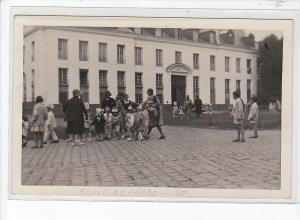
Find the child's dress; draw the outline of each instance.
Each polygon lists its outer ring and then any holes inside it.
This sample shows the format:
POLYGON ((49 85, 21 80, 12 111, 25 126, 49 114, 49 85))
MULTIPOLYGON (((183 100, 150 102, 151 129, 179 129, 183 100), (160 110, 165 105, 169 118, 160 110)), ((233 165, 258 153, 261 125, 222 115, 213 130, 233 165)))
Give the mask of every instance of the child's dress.
POLYGON ((179 115, 181 119, 182 119, 184 115, 184 111, 183 108, 180 108, 179 111, 179 115))
POLYGON ((258 122, 258 107, 257 103, 253 103, 251 106, 250 111, 248 116, 248 120, 250 124, 251 123, 253 124, 258 122))
POLYGON ((111 138, 112 130, 112 114, 110 113, 106 113, 104 114, 105 126, 105 133, 106 137, 110 139, 111 138))
POLYGON ((106 125, 105 121, 104 116, 105 115, 98 113, 97 112, 91 124, 90 125, 95 127, 95 131, 97 134, 98 135, 104 135, 105 133, 105 123, 106 125))
POLYGON ((173 116, 173 119, 177 119, 178 118, 179 110, 177 105, 174 105, 173 108, 172 112, 173 116))
POLYGON ((31 131, 34 132, 44 132, 45 128, 45 123, 48 117, 47 110, 44 104, 43 103, 39 103, 34 105, 33 113, 32 124, 31 131))
POLYGON ((233 108, 232 113, 231 113, 234 120, 234 124, 243 124, 244 120, 244 109, 242 101, 239 97, 235 102, 233 108))
POLYGON ((50 139, 48 138, 51 137, 53 141, 57 141, 58 139, 58 138, 55 131, 56 126, 57 126, 55 117, 52 111, 49 111, 48 113, 48 117, 45 124, 44 141, 45 142, 46 142, 50 139))

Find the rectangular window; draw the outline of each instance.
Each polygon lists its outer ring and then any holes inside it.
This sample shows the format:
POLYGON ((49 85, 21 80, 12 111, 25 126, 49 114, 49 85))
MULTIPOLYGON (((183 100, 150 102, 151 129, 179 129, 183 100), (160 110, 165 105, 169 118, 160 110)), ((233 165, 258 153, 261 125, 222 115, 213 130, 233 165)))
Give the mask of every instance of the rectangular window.
POLYGON ((31 60, 34 61, 35 59, 35 41, 32 41, 31 48, 31 60))
POLYGON ((250 74, 252 73, 251 63, 251 59, 247 59, 247 73, 250 74))
POLYGON ((230 72, 230 57, 225 57, 225 72, 230 72))
POLYGON ((88 70, 86 69, 80 69, 79 75, 80 79, 80 84, 81 98, 83 101, 84 102, 89 102, 89 89, 88 74, 88 70))
POLYGON ((99 73, 99 85, 100 99, 100 103, 102 103, 102 101, 105 97, 105 93, 108 89, 107 76, 107 70, 100 70, 99 73))
POLYGON ((32 97, 32 102, 36 101, 35 100, 35 71, 36 70, 32 69, 31 74, 31 83, 32 95, 31 93, 32 97))
POLYGON ((123 45, 117 45, 117 63, 122 64, 126 63, 125 62, 124 56, 125 50, 125 46, 123 45))
POLYGON ((180 27, 178 30, 178 39, 182 39, 182 29, 180 27))
POLYGON ((88 61, 88 42, 86 41, 79 41, 79 60, 82 61, 88 61))
POLYGON ((68 75, 68 69, 66 68, 59 68, 58 71, 58 75, 59 81, 58 79, 59 89, 59 103, 65 103, 68 99, 68 78, 67 73, 68 75))
POLYGON ((164 52, 160 49, 156 49, 156 66, 163 66, 162 58, 162 54, 164 52))
POLYGON ((118 92, 123 93, 127 92, 126 91, 125 76, 125 72, 123 71, 118 71, 117 74, 117 80, 118 92))
POLYGON ((176 51, 175 52, 175 63, 176 63, 179 64, 177 63, 182 63, 182 52, 176 51))
POLYGON ((162 105, 163 103, 163 74, 156 74, 156 95, 159 100, 162 105))
POLYGON ((214 55, 210 55, 210 71, 215 71, 216 67, 215 69, 215 56, 214 55))
POLYGON ((216 78, 212 77, 210 79, 210 102, 211 104, 215 104, 216 102, 216 96, 215 83, 215 79, 216 78))
POLYGON ((251 97, 251 80, 247 80, 247 102, 249 102, 251 97))
POLYGON ((225 79, 225 104, 228 105, 230 104, 230 79, 225 79))
POLYGON ((138 72, 136 72, 135 75, 135 102, 140 104, 141 103, 143 102, 143 88, 142 77, 142 73, 138 72))
POLYGON ((105 43, 99 43, 98 48, 99 46, 99 62, 107 62, 107 44, 105 43))
POLYGON ((241 58, 236 58, 236 72, 239 73, 241 72, 240 68, 241 64, 240 66, 241 62, 241 58))
POLYGON ((236 80, 236 90, 238 91, 242 91, 240 90, 241 86, 241 80, 236 80))
POLYGON ((61 60, 67 60, 68 58, 68 40, 66 39, 58 39, 58 59, 61 60))
POLYGON ((135 65, 142 65, 142 48, 140 47, 135 47, 135 65))
POLYGON ((199 96, 199 76, 194 76, 193 79, 193 96, 195 100, 196 96, 199 96))
POLYGON ((194 53, 193 56, 193 68, 195 69, 199 69, 199 54, 198 53, 194 53))

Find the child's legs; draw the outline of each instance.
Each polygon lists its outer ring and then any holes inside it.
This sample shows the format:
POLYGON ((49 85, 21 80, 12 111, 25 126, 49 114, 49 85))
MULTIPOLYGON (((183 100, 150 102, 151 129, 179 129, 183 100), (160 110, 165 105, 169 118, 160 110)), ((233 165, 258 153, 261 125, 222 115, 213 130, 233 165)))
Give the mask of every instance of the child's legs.
POLYGON ((47 127, 46 126, 44 134, 43 141, 46 142, 49 140, 49 137, 51 133, 50 129, 47 127))
POLYGON ((42 132, 38 132, 38 139, 39 145, 37 146, 42 146, 43 145, 43 141, 44 133, 42 132))
POLYGON ((240 124, 238 124, 236 125, 237 131, 237 137, 238 141, 240 138, 240 131, 241 127, 240 129, 240 124))
POLYGON ((164 134, 160 125, 158 125, 157 128, 161 136, 164 136, 164 134))
POLYGON ((253 123, 253 126, 254 136, 258 136, 257 125, 257 123, 253 123))
POLYGON ((244 123, 242 120, 240 126, 241 127, 240 130, 241 135, 241 139, 244 140, 244 123))

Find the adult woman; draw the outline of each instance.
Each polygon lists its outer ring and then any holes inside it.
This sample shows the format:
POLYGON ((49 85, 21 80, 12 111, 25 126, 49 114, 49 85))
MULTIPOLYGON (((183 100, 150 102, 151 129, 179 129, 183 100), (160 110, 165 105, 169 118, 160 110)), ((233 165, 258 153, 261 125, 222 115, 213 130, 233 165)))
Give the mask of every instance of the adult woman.
POLYGON ((184 102, 183 109, 185 112, 187 119, 191 118, 190 117, 192 107, 193 109, 193 104, 190 98, 189 99, 189 95, 187 95, 185 100, 184 102))
POLYGON ((80 95, 80 91, 76 89, 74 90, 73 91, 73 96, 65 105, 63 110, 66 116, 66 120, 68 124, 67 127, 67 131, 69 135, 69 142, 73 141, 73 136, 74 138, 74 144, 77 143, 75 144, 83 145, 83 144, 80 139, 81 135, 83 134, 84 128, 84 115, 87 121, 88 119, 88 115, 85 106, 83 102, 79 97, 80 95))
POLYGON ((110 91, 106 91, 105 93, 105 97, 102 102, 101 104, 101 108, 104 109, 107 107, 111 108, 109 109, 112 110, 112 106, 113 108, 116 104, 114 99, 110 97, 112 96, 110 95, 112 95, 110 91))
POLYGON ((202 112, 202 101, 199 97, 199 95, 196 95, 196 98, 194 102, 195 112, 198 119, 199 117, 202 112))
POLYGON ((147 95, 148 95, 147 99, 145 103, 143 103, 144 108, 146 108, 148 112, 149 117, 148 130, 146 139, 148 138, 153 128, 156 127, 158 130, 160 134, 159 140, 160 139, 165 139, 165 136, 162 130, 160 122, 161 112, 161 105, 158 99, 153 93, 153 88, 152 90, 151 88, 147 90, 147 95))
POLYGON ((242 101, 240 97, 240 93, 237 89, 237 91, 233 92, 233 98, 235 101, 232 111, 231 115, 234 121, 234 123, 237 127, 237 139, 233 140, 233 142, 245 142, 244 135, 244 106, 242 101))
POLYGON ((43 103, 43 99, 41 96, 37 96, 36 99, 33 111, 32 124, 32 126, 31 131, 34 133, 35 145, 33 148, 42 148, 43 146, 43 139, 45 128, 45 123, 48 117, 47 110, 44 104, 43 103))

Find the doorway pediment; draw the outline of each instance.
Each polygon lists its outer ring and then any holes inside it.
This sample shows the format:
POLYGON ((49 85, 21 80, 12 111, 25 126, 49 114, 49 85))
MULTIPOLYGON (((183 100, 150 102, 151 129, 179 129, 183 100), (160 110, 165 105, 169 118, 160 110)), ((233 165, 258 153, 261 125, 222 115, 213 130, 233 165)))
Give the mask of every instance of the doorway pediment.
POLYGON ((188 66, 185 64, 180 63, 178 64, 174 63, 176 64, 172 64, 166 68, 166 71, 169 72, 185 73, 189 73, 192 72, 192 69, 188 66))

